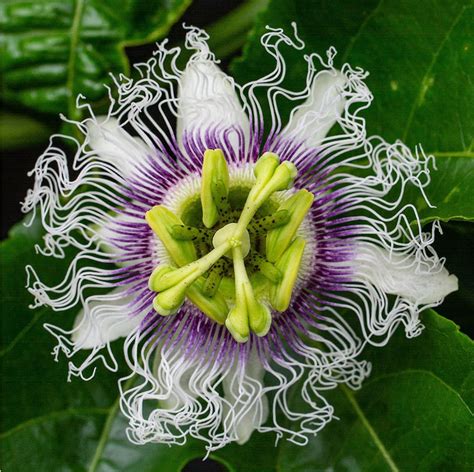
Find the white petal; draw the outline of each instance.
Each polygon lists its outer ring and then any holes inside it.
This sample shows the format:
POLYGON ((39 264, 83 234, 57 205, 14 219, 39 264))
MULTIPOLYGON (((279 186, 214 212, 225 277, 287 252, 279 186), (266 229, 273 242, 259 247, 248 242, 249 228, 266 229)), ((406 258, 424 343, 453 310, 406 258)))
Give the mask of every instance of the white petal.
POLYGON ((80 311, 75 320, 72 336, 72 340, 80 349, 89 349, 103 345, 121 337, 125 337, 138 327, 144 316, 130 316, 130 309, 127 305, 130 301, 130 297, 123 294, 123 289, 117 289, 105 295, 99 295, 89 298, 85 307, 80 311))
POLYGON ((166 385, 164 389, 167 393, 166 398, 160 399, 160 406, 165 409, 172 410, 178 410, 191 400, 197 398, 198 394, 191 390, 190 385, 190 380, 192 375, 198 367, 198 363, 194 361, 182 358, 182 345, 180 344, 166 351, 166 356, 163 356, 162 345, 157 346, 154 364, 157 366, 158 371, 156 375, 157 379, 164 377, 159 372, 163 367, 163 362, 166 362, 166 370, 169 374, 170 385, 166 385))
POLYGON ((121 127, 118 121, 114 118, 98 117, 96 122, 90 121, 87 124, 88 133, 87 136, 89 146, 94 151, 103 159, 114 163, 120 171, 127 176, 131 175, 135 167, 145 160, 151 151, 141 139, 137 137, 133 137, 121 127))
POLYGON ((189 62, 180 80, 177 126, 177 137, 181 144, 183 132, 198 129, 205 131, 219 125, 223 129, 240 128, 248 137, 249 129, 249 121, 241 105, 232 79, 228 76, 212 61, 204 58, 200 58, 189 62))
POLYGON ((438 263, 433 268, 426 263, 419 263, 415 257, 388 251, 370 243, 358 243, 354 264, 356 276, 359 280, 367 281, 374 285, 387 294, 399 295, 404 297, 418 305, 439 302, 448 294, 458 289, 458 280, 456 276, 451 274, 438 263))
POLYGON ((304 142, 308 146, 318 146, 323 140, 342 113, 346 102, 342 94, 343 88, 346 82, 346 77, 341 73, 337 71, 322 71, 316 77, 313 82, 310 93, 305 102, 293 111, 288 124, 281 134, 285 137, 290 137, 304 142))
POLYGON ((268 416, 268 400, 265 394, 261 394, 255 395, 255 388, 263 386, 264 369, 255 351, 252 351, 245 368, 245 374, 244 382, 249 384, 245 390, 240 382, 238 368, 235 363, 229 372, 225 377, 223 381, 224 397, 233 407, 234 417, 238 417, 234 429, 237 438, 236 441, 240 445, 246 443, 255 429, 265 422, 268 416), (245 409, 247 410, 241 417, 241 412, 245 409), (251 390, 248 390, 250 385, 251 390))

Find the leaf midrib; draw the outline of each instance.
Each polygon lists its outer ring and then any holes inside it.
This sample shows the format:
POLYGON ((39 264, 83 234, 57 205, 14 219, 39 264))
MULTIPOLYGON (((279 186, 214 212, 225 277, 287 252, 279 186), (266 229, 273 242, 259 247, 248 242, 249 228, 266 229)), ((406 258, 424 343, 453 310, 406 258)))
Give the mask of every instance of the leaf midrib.
POLYGON ((436 64, 440 53, 448 40, 452 32, 462 17, 467 8, 467 5, 463 5, 458 15, 454 19, 451 25, 444 36, 438 47, 434 53, 431 61, 427 68, 425 73, 421 79, 419 89, 415 99, 414 100, 407 119, 406 124, 404 131, 402 135, 402 140, 405 142, 413 120, 416 111, 419 107, 423 93, 423 87, 428 76, 431 72, 436 64))
POLYGON ((372 440, 384 459, 387 464, 389 468, 392 472, 400 472, 400 469, 396 465, 390 454, 367 418, 358 403, 355 397, 350 389, 344 385, 340 385, 339 389, 340 388, 349 402, 353 408, 357 416, 368 432, 372 440))
MULTIPOLYGON (((94 455, 89 466, 87 470, 89 472, 95 472, 99 464, 113 425, 114 420, 116 417, 117 412, 119 408, 121 396, 120 392, 116 399, 112 405, 109 409, 106 420, 103 427, 94 455)), ((124 385, 123 388, 126 391, 132 385, 135 380, 135 375, 132 375, 124 385)))
POLYGON ((67 408, 63 410, 58 410, 49 412, 43 415, 33 417, 16 425, 0 434, 0 441, 25 429, 47 421, 81 415, 104 415, 110 412, 110 408, 90 407, 83 407, 81 408, 67 408))
POLYGON ((69 56, 67 67, 67 75, 66 88, 68 91, 68 112, 69 118, 73 118, 76 112, 74 89, 74 85, 76 66, 77 47, 79 42, 80 28, 84 6, 84 0, 76 0, 72 26, 71 27, 71 36, 69 56))
MULTIPOLYGON (((339 385, 339 389, 343 392, 347 400, 354 410, 358 418, 368 432, 374 443, 392 472, 400 472, 400 470, 393 459, 382 441, 359 405, 352 391, 344 385, 339 385)), ((446 388, 456 395, 462 404, 470 414, 474 417, 474 413, 458 391, 435 374, 432 371, 424 369, 404 369, 403 371, 390 373, 379 375, 371 379, 364 383, 363 388, 366 388, 372 384, 379 382, 382 380, 408 374, 422 374, 429 375, 446 388)))
MULTIPOLYGON (((337 388, 342 392, 356 414, 357 418, 360 420, 372 439, 374 444, 379 451, 392 472, 400 472, 400 470, 391 456, 388 450, 382 441, 359 405, 352 391, 344 384, 340 384, 337 388)), ((444 387, 456 395, 462 404, 470 414, 474 417, 474 413, 464 399, 461 393, 457 391, 454 387, 447 383, 432 371, 425 369, 405 369, 401 371, 381 374, 371 378, 364 382, 363 387, 364 389, 375 383, 379 382, 382 380, 408 374, 422 374, 431 376, 444 387)), ((283 470, 280 465, 280 455, 282 448, 278 448, 277 470, 283 470)), ((292 393, 289 403, 291 404, 291 399, 296 389, 292 393)))

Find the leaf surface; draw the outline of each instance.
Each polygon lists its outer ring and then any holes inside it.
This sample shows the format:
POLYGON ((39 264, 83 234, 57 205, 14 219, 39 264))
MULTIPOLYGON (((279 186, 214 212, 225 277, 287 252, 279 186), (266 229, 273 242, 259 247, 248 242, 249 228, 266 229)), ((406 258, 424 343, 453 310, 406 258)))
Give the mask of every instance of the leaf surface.
MULTIPOLYGON (((264 51, 259 42, 266 25, 276 28, 284 28, 288 35, 292 33, 291 21, 296 23, 299 35, 306 45, 304 52, 324 54, 331 45, 339 51, 335 61, 337 67, 348 61, 353 67, 359 66, 370 72, 367 83, 374 96, 374 100, 370 108, 364 112, 369 134, 377 134, 390 142, 400 138, 413 149, 420 143, 426 154, 433 154, 437 159, 437 171, 431 172, 432 183, 426 192, 435 209, 431 208, 413 192, 408 193, 406 201, 417 204, 423 221, 459 219, 472 220, 474 216, 474 89, 472 82, 474 71, 474 48, 472 30, 474 22, 474 6, 470 0, 456 0, 445 2, 434 0, 367 0, 363 2, 352 0, 323 1, 317 4, 310 0, 272 0, 260 17, 241 58, 233 63, 233 73, 241 83, 260 77, 273 68, 272 59, 264 51)), ((300 52, 285 48, 287 78, 284 85, 294 90, 303 88, 306 68, 300 52)), ((282 103, 283 114, 287 117, 293 103, 282 103)))
POLYGON ((33 110, 45 113, 63 113, 74 119, 81 117, 75 106, 77 94, 83 94, 89 102, 98 102, 106 97, 107 91, 103 86, 112 84, 111 74, 127 73, 129 67, 124 51, 125 46, 152 41, 164 35, 189 4, 191 0, 127 0, 118 3, 114 0, 6 0, 0 3, 1 50, 0 71, 2 75, 2 96, 7 102, 18 104, 33 110))

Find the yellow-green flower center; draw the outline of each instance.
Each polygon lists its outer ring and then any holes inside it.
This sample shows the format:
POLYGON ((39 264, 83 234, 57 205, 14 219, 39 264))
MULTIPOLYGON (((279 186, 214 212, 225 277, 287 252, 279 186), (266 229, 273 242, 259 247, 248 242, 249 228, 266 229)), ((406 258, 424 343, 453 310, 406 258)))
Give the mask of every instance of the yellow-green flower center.
POLYGON ((287 161, 281 162, 276 154, 266 153, 259 158, 254 167, 255 182, 249 187, 233 186, 223 152, 218 149, 205 151, 202 171, 200 195, 186 203, 179 215, 160 205, 154 207, 146 213, 146 220, 167 251, 171 263, 158 265, 149 278, 149 289, 158 292, 153 303, 155 310, 162 315, 169 315, 177 312, 186 298, 217 323, 224 324, 238 342, 246 342, 251 331, 260 336, 266 335, 271 325, 272 311, 283 312, 288 308, 298 275, 306 242, 296 234, 313 202, 314 196, 306 190, 298 190, 283 200, 275 198, 276 193, 291 188, 297 173, 296 167, 287 161))

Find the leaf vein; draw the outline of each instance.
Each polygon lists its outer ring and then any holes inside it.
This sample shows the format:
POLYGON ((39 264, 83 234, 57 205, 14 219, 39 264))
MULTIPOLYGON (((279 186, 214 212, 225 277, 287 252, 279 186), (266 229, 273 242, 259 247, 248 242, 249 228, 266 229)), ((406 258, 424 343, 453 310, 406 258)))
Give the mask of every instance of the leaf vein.
POLYGON ((75 100, 74 91, 75 69, 75 64, 80 32, 80 28, 84 5, 84 0, 76 0, 73 23, 71 29, 71 35, 69 59, 67 69, 67 81, 66 83, 68 91, 68 106, 69 118, 73 118, 75 113, 75 100))
POLYGON ((64 410, 60 410, 47 413, 47 414, 35 417, 17 425, 10 429, 0 434, 0 439, 2 440, 9 436, 17 433, 26 428, 51 420, 59 419, 70 416, 77 416, 83 414, 91 414, 103 415, 108 413, 109 409, 106 408, 90 407, 88 408, 68 408, 64 410))
POLYGON ((414 101, 410 111, 408 117, 403 135, 402 140, 405 141, 414 118, 415 113, 422 101, 424 93, 423 89, 428 77, 437 61, 440 53, 448 40, 452 32, 461 18, 465 11, 467 6, 464 5, 458 15, 454 19, 454 20, 437 49, 434 53, 431 61, 427 69, 420 82, 419 90, 416 98, 414 101))
POLYGON ((349 40, 349 43, 341 59, 342 63, 345 63, 347 61, 348 57, 352 50, 355 43, 362 33, 369 21, 375 16, 382 5, 384 0, 380 0, 376 6, 366 17, 362 22, 354 36, 349 40))
POLYGON ((354 396, 347 386, 341 385, 341 388, 350 403, 354 409, 357 415, 369 433, 372 439, 387 463, 389 467, 392 472, 400 472, 389 453, 368 420, 363 412, 354 396))

